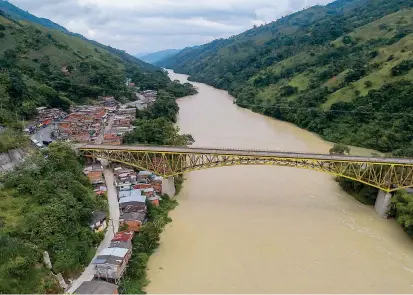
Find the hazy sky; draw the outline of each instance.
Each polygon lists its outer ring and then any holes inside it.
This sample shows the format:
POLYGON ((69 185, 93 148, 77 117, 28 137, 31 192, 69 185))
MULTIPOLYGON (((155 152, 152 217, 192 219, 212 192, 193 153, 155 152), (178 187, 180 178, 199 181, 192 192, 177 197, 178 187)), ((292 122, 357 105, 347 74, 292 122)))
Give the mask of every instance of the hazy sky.
POLYGON ((250 28, 254 25, 275 20, 285 15, 316 4, 326 4, 333 0, 9 0, 14 4, 36 16, 48 18, 74 32, 78 33, 107 45, 122 49, 132 54, 156 51, 169 48, 182 48, 188 46, 204 44, 218 38, 225 38, 242 32, 250 28))

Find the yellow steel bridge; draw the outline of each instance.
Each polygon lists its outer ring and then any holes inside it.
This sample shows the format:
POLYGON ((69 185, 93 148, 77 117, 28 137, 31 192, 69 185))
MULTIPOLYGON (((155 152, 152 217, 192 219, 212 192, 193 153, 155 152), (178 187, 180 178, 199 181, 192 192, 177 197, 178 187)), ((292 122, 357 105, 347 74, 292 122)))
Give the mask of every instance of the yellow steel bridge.
POLYGON ((86 157, 106 159, 112 162, 118 162, 142 169, 151 171, 161 176, 168 177, 191 171, 224 166, 245 165, 269 165, 301 168, 328 173, 357 181, 377 188, 387 192, 391 192, 405 188, 413 187, 413 159, 363 157, 319 154, 251 150, 204 148, 168 147, 156 146, 121 146, 99 145, 77 145, 78 150, 86 157))

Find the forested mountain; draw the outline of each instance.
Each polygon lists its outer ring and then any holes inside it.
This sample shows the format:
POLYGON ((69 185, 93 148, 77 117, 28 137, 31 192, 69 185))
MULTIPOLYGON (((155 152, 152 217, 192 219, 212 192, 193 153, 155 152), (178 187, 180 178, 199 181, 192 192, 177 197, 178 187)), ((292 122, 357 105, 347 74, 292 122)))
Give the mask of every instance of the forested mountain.
MULTIPOLYGON (((29 120, 36 115, 36 106, 58 107, 66 110, 73 104, 93 103, 100 95, 112 95, 119 100, 133 99, 133 90, 125 85, 128 78, 142 89, 158 89, 157 101, 149 108, 139 113, 135 131, 127 140, 134 143, 154 143, 158 140, 173 144, 189 144, 191 137, 178 134, 178 130, 174 125, 179 108, 175 98, 197 93, 192 85, 171 81, 163 70, 140 60, 120 50, 105 46, 67 31, 43 26, 36 17, 26 13, 16 18, 22 11, 15 7, 12 16, 0 9, 0 126, 6 129, 0 128, 0 153, 28 142, 28 137, 22 134, 23 120, 29 120)), ((61 143, 54 143, 47 148, 26 158, 25 162, 14 170, 0 177, 0 294, 45 293, 52 294, 63 292, 51 272, 43 262, 43 254, 46 250, 50 256, 53 274, 61 273, 67 281, 77 277, 94 256, 97 246, 103 237, 103 233, 94 233, 89 226, 94 210, 107 210, 107 203, 100 197, 96 196, 90 183, 83 173, 83 164, 71 147, 61 143)))
POLYGON ((142 56, 138 56, 140 59, 146 62, 153 64, 167 58, 172 56, 176 54, 181 50, 178 49, 168 49, 164 50, 147 54, 146 54, 142 56))
POLYGON ((4 0, 0 0, 0 9, 16 20, 25 20, 33 22, 52 29, 55 29, 68 33, 70 32, 65 28, 53 22, 48 19, 42 18, 37 17, 15 6, 9 2, 4 0))
MULTIPOLYGON (((82 104, 90 102, 102 95, 114 95, 117 99, 126 100, 133 97, 132 91, 126 86, 126 79, 130 78, 138 86, 143 89, 165 89, 169 87, 171 82, 166 73, 159 68, 144 62, 122 51, 62 30, 51 29, 38 24, 29 22, 26 19, 39 19, 26 13, 24 21, 19 21, 0 9, 0 126, 10 127, 6 133, 0 133, 0 152, 21 145, 21 135, 11 136, 10 133, 14 128, 17 134, 21 128, 21 120, 29 120, 36 115, 36 107, 42 106, 59 107, 67 110, 71 104, 82 104)), ((6 2, 2 1, 1 5, 7 4, 8 11, 22 11, 6 2)))
POLYGON ((367 147, 398 154, 413 154, 412 142, 413 138, 413 84, 413 0, 340 0, 325 6, 316 6, 290 15, 268 25, 257 27, 228 39, 220 39, 196 48, 188 48, 173 56, 160 62, 159 65, 191 76, 191 80, 204 82, 219 88, 228 89, 236 98, 237 104, 270 116, 295 123, 301 127, 318 133, 328 140, 367 147))

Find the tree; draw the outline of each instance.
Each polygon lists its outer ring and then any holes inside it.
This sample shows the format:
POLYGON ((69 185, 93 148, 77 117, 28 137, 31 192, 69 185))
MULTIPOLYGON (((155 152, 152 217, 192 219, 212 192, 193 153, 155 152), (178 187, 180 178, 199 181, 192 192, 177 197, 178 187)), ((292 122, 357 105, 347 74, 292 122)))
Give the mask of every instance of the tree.
POLYGON ((364 81, 366 82, 364 83, 366 88, 370 88, 374 85, 373 84, 371 81, 367 80, 368 81, 364 81))
POLYGON ((350 154, 350 148, 348 146, 341 144, 334 144, 333 148, 330 149, 329 152, 332 155, 341 155, 350 154))
POLYGON ((70 72, 68 73, 72 73, 74 69, 74 66, 73 65, 69 65, 65 68, 70 72))
POLYGON ((347 35, 343 37, 343 43, 346 44, 351 44, 353 40, 352 40, 351 36, 347 35))

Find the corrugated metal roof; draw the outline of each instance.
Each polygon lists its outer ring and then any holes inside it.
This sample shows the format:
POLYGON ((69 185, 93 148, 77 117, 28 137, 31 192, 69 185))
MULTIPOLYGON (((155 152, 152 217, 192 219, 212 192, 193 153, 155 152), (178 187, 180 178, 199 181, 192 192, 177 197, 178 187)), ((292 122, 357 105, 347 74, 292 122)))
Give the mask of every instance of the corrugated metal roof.
POLYGON ((146 213, 144 212, 127 212, 129 213, 124 213, 120 216, 119 220, 122 221, 139 221, 143 222, 144 221, 146 217, 146 213))
POLYGON ((108 258, 105 259, 105 256, 113 256, 118 257, 123 259, 127 253, 128 251, 128 249, 123 248, 119 248, 115 247, 117 248, 106 248, 101 251, 94 261, 94 264, 97 264, 97 261, 104 261, 108 258))
POLYGON ((146 201, 146 196, 142 195, 138 195, 140 196, 136 196, 124 197, 119 200, 120 205, 121 204, 131 202, 145 203, 146 201))
POLYGON ((81 284, 74 292, 74 294, 114 294, 116 293, 118 288, 117 285, 109 283, 104 281, 98 280, 94 280, 90 281, 86 281, 81 284))
POLYGON ((138 174, 138 176, 149 176, 153 174, 152 172, 148 171, 139 171, 138 174))
POLYGON ((125 191, 123 190, 119 192, 119 198, 129 197, 133 197, 133 196, 137 197, 142 195, 140 189, 135 189, 131 190, 125 190, 125 191))

